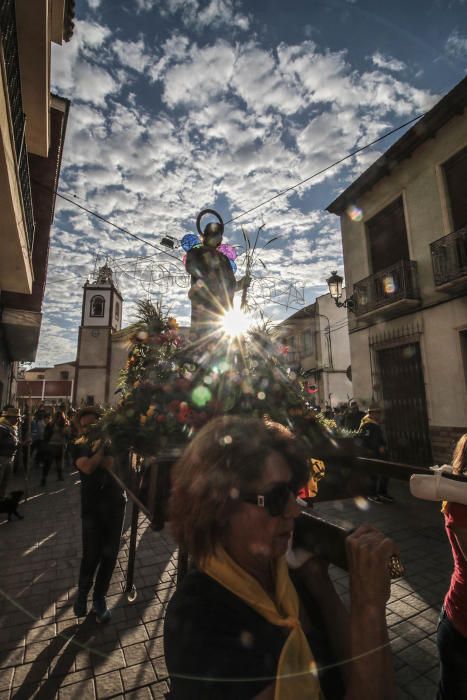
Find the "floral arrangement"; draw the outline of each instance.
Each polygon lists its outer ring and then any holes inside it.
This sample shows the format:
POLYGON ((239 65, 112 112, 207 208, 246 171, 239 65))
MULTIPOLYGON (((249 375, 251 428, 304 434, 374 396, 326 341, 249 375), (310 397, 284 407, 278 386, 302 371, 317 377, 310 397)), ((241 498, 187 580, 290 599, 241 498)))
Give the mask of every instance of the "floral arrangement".
POLYGON ((131 339, 126 366, 121 373, 119 385, 121 396, 118 405, 105 411, 90 439, 110 442, 116 452, 121 453, 131 450, 140 454, 153 456, 163 448, 182 445, 213 416, 230 413, 261 417, 266 415, 300 432, 313 442, 322 439, 329 431, 306 400, 302 378, 287 368, 271 337, 270 329, 265 324, 250 331, 248 339, 223 337, 217 338, 197 355, 180 333, 176 320, 165 314, 160 306, 145 300, 138 305, 139 319, 131 339))

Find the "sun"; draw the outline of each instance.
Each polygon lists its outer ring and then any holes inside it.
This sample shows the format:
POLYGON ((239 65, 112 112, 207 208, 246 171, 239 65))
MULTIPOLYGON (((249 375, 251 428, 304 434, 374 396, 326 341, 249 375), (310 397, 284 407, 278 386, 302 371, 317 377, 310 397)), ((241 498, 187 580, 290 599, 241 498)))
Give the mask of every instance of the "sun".
POLYGON ((225 312, 222 317, 221 324, 223 332, 230 337, 237 337, 247 332, 250 328, 252 326, 253 320, 250 316, 243 312, 238 305, 234 303, 234 307, 225 312))

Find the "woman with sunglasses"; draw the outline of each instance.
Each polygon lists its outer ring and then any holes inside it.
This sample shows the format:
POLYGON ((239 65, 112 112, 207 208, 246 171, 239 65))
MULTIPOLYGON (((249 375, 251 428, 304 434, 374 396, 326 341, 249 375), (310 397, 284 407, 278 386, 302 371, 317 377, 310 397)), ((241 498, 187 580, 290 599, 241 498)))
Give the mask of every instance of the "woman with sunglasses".
POLYGON ((172 597, 166 615, 164 635, 165 653, 174 700, 318 700, 338 698, 377 700, 393 698, 395 693, 384 609, 390 591, 388 561, 395 550, 394 543, 368 525, 359 527, 348 539, 351 607, 348 613, 329 578, 325 562, 310 558, 296 573, 301 599, 289 575, 285 557, 295 521, 301 511, 295 496, 309 478, 309 460, 302 444, 282 425, 226 415, 209 422, 192 441, 174 469, 170 507, 171 526, 179 546, 190 554, 194 565, 172 597))

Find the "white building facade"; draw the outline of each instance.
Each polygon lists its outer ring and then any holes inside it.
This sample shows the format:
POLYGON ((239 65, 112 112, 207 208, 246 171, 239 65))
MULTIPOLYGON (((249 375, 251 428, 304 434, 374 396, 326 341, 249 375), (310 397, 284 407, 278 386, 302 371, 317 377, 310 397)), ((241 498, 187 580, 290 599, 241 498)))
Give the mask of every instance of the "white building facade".
POLYGON ((449 460, 454 443, 467 429, 467 116, 467 79, 463 80, 330 205, 327 210, 340 216, 347 290, 356 302, 355 313, 349 312, 349 327, 352 374, 355 396, 363 400, 379 400, 384 407, 386 432, 392 458, 403 462, 427 464, 449 460))
POLYGON ((352 396, 349 338, 347 317, 344 310, 338 308, 329 293, 317 298, 314 303, 295 313, 276 326, 276 333, 288 350, 287 359, 290 367, 300 369, 305 372, 310 385, 315 387, 317 393, 310 395, 311 400, 322 408, 329 406, 333 408, 340 404, 347 403, 352 396))

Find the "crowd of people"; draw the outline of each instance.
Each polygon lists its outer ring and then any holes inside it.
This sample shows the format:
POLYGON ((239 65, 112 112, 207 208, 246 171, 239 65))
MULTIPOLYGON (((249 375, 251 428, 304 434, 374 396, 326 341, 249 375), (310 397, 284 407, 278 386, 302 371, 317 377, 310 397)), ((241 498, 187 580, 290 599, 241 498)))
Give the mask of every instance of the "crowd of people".
MULTIPOLYGON (((361 410, 357 400, 352 398, 346 405, 342 403, 332 409, 328 404, 323 411, 320 406, 315 408, 322 414, 330 426, 334 425, 336 434, 353 438, 356 446, 365 454, 374 458, 384 460, 388 458, 387 443, 384 432, 383 413, 381 406, 375 402, 371 402, 366 412, 361 410)), ((369 500, 376 504, 393 503, 395 498, 388 493, 389 480, 386 476, 376 475, 371 478, 372 484, 371 492, 368 496, 369 500)))
MULTIPOLYGON (((190 555, 191 566, 167 607, 164 635, 165 654, 174 700, 210 698, 269 700, 352 698, 394 699, 396 691, 385 613, 390 593, 389 559, 397 552, 397 544, 369 524, 361 526, 346 539, 351 607, 345 608, 329 576, 327 561, 308 554, 290 557, 294 522, 301 512, 296 496, 309 477, 309 457, 305 445, 284 426, 264 420, 225 416, 210 421, 191 441, 173 470, 169 522, 180 549, 190 555)), ((17 454, 28 451, 44 485, 53 465, 60 480, 67 465, 78 470, 81 482, 82 556, 74 612, 79 619, 87 615, 89 593, 97 622, 108 623, 111 617, 106 598, 119 550, 127 497, 111 475, 115 457, 109 447, 92 448, 85 437, 90 427, 101 419, 99 407, 87 406, 75 413, 60 406, 52 415, 41 405, 32 418, 7 405, 0 419, 0 497, 4 496, 17 454)), ((467 675, 463 669, 467 655, 467 505, 450 501, 442 506, 455 565, 450 588, 443 603, 437 630, 440 665, 439 700, 467 698, 467 675)), ((380 407, 373 403, 365 413, 352 400, 343 417, 346 428, 378 459, 387 455, 380 407)), ((467 474, 467 433, 457 444, 452 466, 454 474, 467 474)), ((377 477, 370 497, 376 502, 392 501, 387 491, 387 480, 377 477)))

